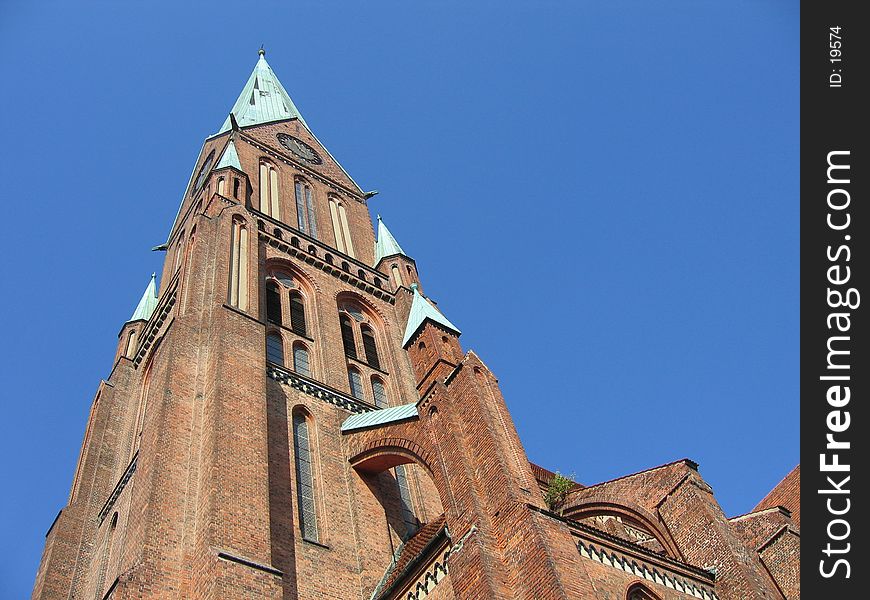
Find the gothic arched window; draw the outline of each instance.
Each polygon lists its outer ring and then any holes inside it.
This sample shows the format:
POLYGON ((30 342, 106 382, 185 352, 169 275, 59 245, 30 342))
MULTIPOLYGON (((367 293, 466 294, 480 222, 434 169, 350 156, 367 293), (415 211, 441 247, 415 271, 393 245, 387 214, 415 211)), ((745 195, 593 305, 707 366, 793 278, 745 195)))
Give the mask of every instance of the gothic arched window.
POLYGON ((266 305, 267 321, 277 325, 282 325, 282 311, 281 292, 276 282, 269 280, 266 285, 266 305))
POLYGON ((291 327, 294 332, 300 335, 306 336, 306 327, 305 306, 303 297, 299 292, 295 291, 290 293, 290 307, 291 327))
POLYGON ((316 506, 314 468, 311 438, 311 421, 304 412, 298 410, 293 412, 292 421, 298 510, 299 524, 303 538, 312 541, 318 541, 317 513, 316 506))
POLYGON ((400 271, 397 264, 392 264, 391 267, 391 273, 393 280, 394 284, 397 288, 402 286, 403 282, 400 271))
POLYGON ((639 583, 631 586, 628 591, 626 596, 627 600, 660 600, 659 597, 646 587, 639 583))
POLYGON ((311 376, 310 363, 310 357, 309 352, 305 345, 297 341, 293 346, 293 367, 294 371, 304 376, 311 376))
POLYGON ((352 358, 356 358, 357 356, 352 323, 350 317, 345 314, 340 315, 341 332, 345 355, 352 358))
POLYGON ((347 220, 346 208, 342 202, 331 196, 329 200, 330 215, 332 223, 334 235, 336 242, 336 248, 340 251, 350 256, 355 257, 353 245, 347 220))
POLYGON ((305 180, 297 179, 295 183, 295 190, 298 226, 299 230, 317 239, 317 229, 312 191, 310 185, 305 180))
POLYGON ((266 343, 266 357, 269 362, 283 366, 284 364, 283 341, 280 335, 273 333, 267 334, 266 343))
POLYGON ((265 214, 271 216, 276 219, 280 219, 280 195, 278 173, 275 167, 270 163, 263 161, 260 163, 259 182, 259 189, 260 211, 265 214))
POLYGON ((380 364, 374 334, 370 327, 364 324, 365 325, 361 325, 361 332, 366 361, 369 365, 380 370, 380 364))
POLYGON ((401 515, 405 528, 403 540, 409 539, 417 530, 419 523, 415 515, 408 478, 406 472, 405 465, 397 465, 394 469, 394 473, 397 483, 400 501, 401 515))
POLYGON ((239 218, 234 218, 232 224, 230 268, 230 292, 229 304, 243 310, 247 310, 248 298, 248 232, 244 221, 239 218))
POLYGON ((350 368, 348 372, 351 395, 356 398, 361 400, 364 399, 364 394, 362 384, 362 379, 359 371, 354 368, 350 368))
POLYGON ((372 389, 374 401, 377 408, 386 408, 389 404, 384 383, 378 377, 372 377, 372 389))

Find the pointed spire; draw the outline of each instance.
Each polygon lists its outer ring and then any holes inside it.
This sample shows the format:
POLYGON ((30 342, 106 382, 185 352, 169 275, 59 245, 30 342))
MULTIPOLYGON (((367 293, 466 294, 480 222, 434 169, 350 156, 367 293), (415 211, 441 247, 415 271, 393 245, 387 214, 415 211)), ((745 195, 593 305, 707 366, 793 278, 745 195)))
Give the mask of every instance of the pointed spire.
MULTIPOLYGON (((243 127, 292 118, 298 118, 303 124, 307 125, 290 97, 265 59, 265 50, 261 48, 258 52, 260 55, 253 71, 231 111, 239 126, 243 127)), ((231 129, 231 120, 229 115, 218 133, 222 133, 231 129)))
POLYGON ((408 257, 381 219, 380 215, 378 215, 378 229, 376 247, 376 251, 375 266, 385 257, 396 255, 400 255, 408 257))
POLYGON ((149 320, 154 311, 158 302, 156 287, 156 273, 153 273, 144 293, 128 323, 139 320, 149 320))
POLYGON ((236 148, 232 139, 230 140, 225 149, 218 163, 215 167, 214 170, 230 167, 236 168, 237 170, 242 171, 242 169, 236 148))
POLYGON ((453 332, 457 335, 461 335, 461 331, 454 325, 441 313, 424 297, 420 294, 416 282, 410 285, 414 295, 402 343, 403 348, 407 346, 410 341, 422 327, 426 320, 430 320, 444 328, 453 332))

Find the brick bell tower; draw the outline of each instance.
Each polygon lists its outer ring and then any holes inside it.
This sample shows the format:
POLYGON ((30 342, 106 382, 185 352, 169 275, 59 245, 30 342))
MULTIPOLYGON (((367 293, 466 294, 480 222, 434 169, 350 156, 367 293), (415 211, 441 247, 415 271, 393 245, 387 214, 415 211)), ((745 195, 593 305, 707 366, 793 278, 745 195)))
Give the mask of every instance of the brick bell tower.
MULTIPOLYGON (((159 281, 153 275, 130 320, 121 327, 114 366, 94 396, 69 500, 49 529, 32 597, 49 599, 236 598, 304 599, 481 598, 598 598, 587 568, 577 546, 578 529, 548 511, 494 376, 476 354, 461 349, 458 329, 424 294, 416 264, 379 217, 376 237, 364 192, 313 133, 260 51, 256 66, 220 130, 205 140, 165 245, 166 257, 159 281)), ((686 570, 673 581, 711 586, 705 573, 686 570)), ((767 583, 749 578, 746 585, 763 588, 767 583)))

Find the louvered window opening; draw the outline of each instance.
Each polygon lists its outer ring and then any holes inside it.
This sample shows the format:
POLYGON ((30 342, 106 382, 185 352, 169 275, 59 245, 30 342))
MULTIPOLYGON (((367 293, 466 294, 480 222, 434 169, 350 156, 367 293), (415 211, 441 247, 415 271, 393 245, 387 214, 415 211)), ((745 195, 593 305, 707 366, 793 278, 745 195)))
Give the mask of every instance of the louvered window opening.
POLYGON ((300 335, 306 335, 306 327, 305 308, 303 299, 299 294, 294 292, 290 297, 291 327, 294 332, 300 335))
POLYGON ((310 367, 310 363, 308 350, 300 344, 298 344, 293 348, 294 371, 302 375, 307 376, 311 376, 310 367))
POLYGON ((360 400, 364 399, 361 376, 359 372, 355 370, 349 370, 349 382, 352 396, 360 400))
POLYGON ((318 541, 317 521, 312 457, 309 430, 309 424, 304 414, 294 413, 293 420, 294 448, 297 486, 297 497, 299 524, 304 540, 318 541))
POLYGON ((341 328, 341 332, 345 355, 355 359, 357 358, 356 348, 354 338, 353 329, 349 317, 343 314, 340 318, 341 328))
POLYGON ((361 332, 362 334, 362 339, 367 363, 374 368, 380 369, 380 364, 373 332, 367 327, 363 327, 361 332))
POLYGON ((402 520, 405 526, 405 532, 403 540, 410 538, 417 530, 419 524, 414 512, 409 483, 406 471, 404 465, 399 465, 394 468, 395 476, 398 488, 400 500, 402 520))
POLYGON ((266 344, 266 355, 268 361, 283 366, 284 364, 283 343, 281 337, 274 334, 267 335, 266 344))
POLYGON ((266 303, 267 321, 278 325, 282 325, 282 319, 281 296, 280 291, 276 283, 270 281, 266 287, 266 303))
POLYGON ((374 379, 372 382, 372 386, 374 401, 377 408, 385 408, 388 406, 388 402, 385 387, 381 381, 374 379))

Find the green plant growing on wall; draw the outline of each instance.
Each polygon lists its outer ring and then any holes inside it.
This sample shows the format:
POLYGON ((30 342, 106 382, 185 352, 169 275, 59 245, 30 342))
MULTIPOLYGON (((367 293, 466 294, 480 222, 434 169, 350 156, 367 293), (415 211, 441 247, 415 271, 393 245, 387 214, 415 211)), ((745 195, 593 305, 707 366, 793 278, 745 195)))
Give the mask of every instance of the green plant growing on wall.
POLYGON ((573 477, 569 478, 562 475, 557 471, 549 482, 544 496, 544 500, 549 510, 553 512, 557 512, 561 515, 566 497, 570 490, 575 484, 573 477))

